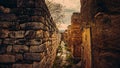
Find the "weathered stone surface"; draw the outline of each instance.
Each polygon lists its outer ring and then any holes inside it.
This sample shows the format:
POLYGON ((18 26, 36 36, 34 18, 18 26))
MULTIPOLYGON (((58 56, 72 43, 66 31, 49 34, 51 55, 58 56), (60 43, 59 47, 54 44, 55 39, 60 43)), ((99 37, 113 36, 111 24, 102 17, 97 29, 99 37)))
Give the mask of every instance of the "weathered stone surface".
POLYGON ((23 55, 21 54, 16 54, 15 56, 15 60, 18 61, 24 60, 23 59, 23 55))
POLYGON ((56 26, 51 17, 51 15, 45 3, 45 0, 0 0, 0 68, 51 68, 55 59, 57 48, 59 44, 58 43, 59 39, 58 41, 58 30, 56 26), (54 34, 54 39, 52 38, 51 34, 54 34), (48 42, 49 40, 49 44, 48 42), (42 63, 41 61, 42 59, 42 63), (45 44, 46 43, 48 44, 45 44))
POLYGON ((41 53, 25 53, 24 55, 24 59, 27 60, 35 61, 39 61, 43 58, 42 57, 41 53))
POLYGON ((104 0, 91 0, 87 1, 85 0, 81 0, 81 16, 83 21, 89 21, 89 22, 95 18, 93 17, 97 14, 95 13, 102 12, 109 13, 113 14, 120 13, 120 3, 119 5, 120 1, 118 0, 112 0, 108 1, 104 0), (87 10, 87 11, 86 12, 86 10, 87 10))
POLYGON ((0 55, 0 63, 11 63, 15 62, 15 56, 11 55, 0 55))
POLYGON ((40 62, 34 62, 33 64, 33 68, 40 68, 40 62))
POLYGON ((12 14, 0 14, 0 21, 11 21, 9 22, 13 21, 16 21, 17 19, 16 15, 12 14))
POLYGON ((31 30, 32 31, 26 31, 25 33, 25 37, 29 39, 42 38, 43 38, 43 30, 39 30, 35 31, 31 30))
POLYGON ((32 64, 13 64, 12 68, 32 68, 32 64))
POLYGON ((49 33, 50 32, 45 31, 44 33, 44 37, 48 38, 50 36, 49 33))
POLYGON ((9 31, 4 29, 2 30, 0 30, 1 34, 0 32, 0 38, 7 38, 9 33, 9 31))
POLYGON ((3 40, 3 44, 11 44, 9 45, 14 44, 15 44, 15 39, 13 39, 7 38, 3 40))
POLYGON ((46 51, 46 47, 43 43, 42 45, 36 46, 30 46, 30 52, 45 52, 46 51))
POLYGON ((12 52, 12 46, 7 46, 7 51, 8 53, 12 52))
POLYGON ((25 32, 26 31, 11 31, 9 35, 11 39, 12 38, 24 38, 25 34, 24 36, 25 32))
POLYGON ((24 53, 24 52, 28 52, 29 49, 28 46, 22 45, 13 45, 13 52, 24 53))
POLYGON ((40 40, 34 39, 30 40, 29 39, 26 43, 26 45, 31 45, 29 46, 34 45, 41 45, 42 44, 42 40, 38 39, 40 40))
POLYGON ((35 6, 35 0, 17 0, 17 7, 22 7, 27 8, 25 7, 30 8, 36 7, 35 6))
MULTIPOLYGON (((92 67, 95 68, 118 68, 120 67, 119 62, 120 64, 120 58, 118 58, 120 50, 119 48, 120 46, 118 43, 120 42, 120 38, 119 40, 120 34, 119 36, 120 32, 119 30, 120 28, 120 22, 119 24, 120 18, 120 3, 119 5, 120 1, 118 0, 109 0, 111 1, 103 0, 91 0, 87 1, 85 0, 81 0, 81 15, 83 16, 81 16, 83 20, 81 21, 85 22, 89 22, 90 24, 92 29, 91 32, 92 35, 91 36, 92 43, 91 47, 92 51, 92 64, 93 62, 92 67), (90 23, 91 21, 94 23, 90 23)), ((84 49, 87 50, 85 53, 88 53, 88 49, 84 49)), ((84 66, 90 65, 88 64, 84 66)), ((89 61, 88 59, 87 62, 89 61)))

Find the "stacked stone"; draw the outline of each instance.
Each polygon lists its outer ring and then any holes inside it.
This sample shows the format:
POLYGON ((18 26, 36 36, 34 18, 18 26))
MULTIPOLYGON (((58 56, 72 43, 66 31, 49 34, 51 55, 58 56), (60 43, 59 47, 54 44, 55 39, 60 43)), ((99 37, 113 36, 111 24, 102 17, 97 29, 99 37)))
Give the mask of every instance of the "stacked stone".
POLYGON ((81 36, 82 38, 81 34, 82 36, 81 32, 82 33, 80 22, 80 18, 79 20, 80 16, 80 13, 77 12, 73 13, 73 14, 71 18, 71 22, 70 33, 70 42, 72 43, 70 43, 73 54, 73 55, 77 60, 77 58, 80 59, 81 57, 81 48, 80 50, 81 47, 81 42, 82 44, 81 40, 82 42, 81 36))
POLYGON ((58 35, 56 26, 53 21, 47 8, 44 0, 0 0, 0 68, 47 68, 51 67, 55 58, 56 52, 57 47, 60 40, 56 40, 61 36, 58 35))

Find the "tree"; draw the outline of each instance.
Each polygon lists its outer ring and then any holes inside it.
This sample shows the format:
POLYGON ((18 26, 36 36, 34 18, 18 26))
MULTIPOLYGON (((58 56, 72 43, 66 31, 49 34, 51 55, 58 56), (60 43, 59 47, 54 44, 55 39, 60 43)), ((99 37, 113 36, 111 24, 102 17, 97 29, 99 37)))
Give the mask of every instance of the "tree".
POLYGON ((52 17, 53 17, 54 22, 58 24, 56 25, 60 24, 59 25, 62 23, 63 23, 64 14, 63 9, 64 9, 62 4, 54 3, 52 2, 54 1, 50 1, 46 0, 46 3, 48 8, 50 12, 52 17))

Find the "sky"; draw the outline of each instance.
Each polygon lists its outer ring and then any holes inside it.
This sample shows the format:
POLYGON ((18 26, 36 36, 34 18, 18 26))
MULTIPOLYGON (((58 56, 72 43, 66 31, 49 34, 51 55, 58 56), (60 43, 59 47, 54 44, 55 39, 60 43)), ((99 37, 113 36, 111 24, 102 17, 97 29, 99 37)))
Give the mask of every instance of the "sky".
POLYGON ((58 26, 59 30, 63 30, 67 29, 67 26, 70 25, 71 21, 71 16, 73 12, 80 12, 80 0, 48 0, 56 3, 59 3, 63 5, 64 6, 64 10, 65 18, 63 19, 64 23, 61 24, 59 28, 58 26))

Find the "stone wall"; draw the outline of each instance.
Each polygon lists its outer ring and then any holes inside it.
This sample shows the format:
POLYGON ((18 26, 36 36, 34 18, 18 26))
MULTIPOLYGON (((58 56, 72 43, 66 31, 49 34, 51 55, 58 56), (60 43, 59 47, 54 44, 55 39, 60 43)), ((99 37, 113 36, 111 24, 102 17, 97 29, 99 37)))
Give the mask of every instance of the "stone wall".
POLYGON ((83 28, 82 36, 82 40, 81 53, 81 57, 82 55, 81 60, 82 66, 84 66, 84 68, 91 68, 92 61, 91 58, 92 58, 91 51, 91 29, 88 25, 87 27, 83 28))
POLYGON ((60 38, 59 39, 60 35, 58 33, 56 26, 51 17, 44 0, 0 0, 0 68, 51 68, 56 55, 56 50, 59 44, 60 38))
POLYGON ((71 36, 70 34, 71 40, 71 44, 73 51, 72 49, 73 55, 73 57, 77 59, 78 57, 80 60, 81 55, 80 52, 81 38, 80 31, 79 18, 80 13, 73 13, 72 17, 71 18, 71 36), (78 52, 79 52, 79 53, 78 54, 78 52))
POLYGON ((68 42, 71 50, 74 58, 76 59, 80 59, 81 57, 81 49, 82 37, 81 39, 82 36, 81 35, 82 31, 79 18, 80 18, 80 13, 76 12, 74 13, 73 14, 71 18, 71 25, 69 29, 67 30, 69 30, 68 35, 69 33, 69 42, 68 42))
POLYGON ((81 21, 84 22, 91 26, 91 34, 92 38, 91 36, 92 43, 91 47, 92 51, 92 68, 120 68, 120 43, 119 45, 120 39, 120 22, 119 24, 120 18, 120 1, 118 0, 89 0, 90 1, 85 0, 81 0, 81 15, 83 16, 81 16, 83 20, 81 21))

